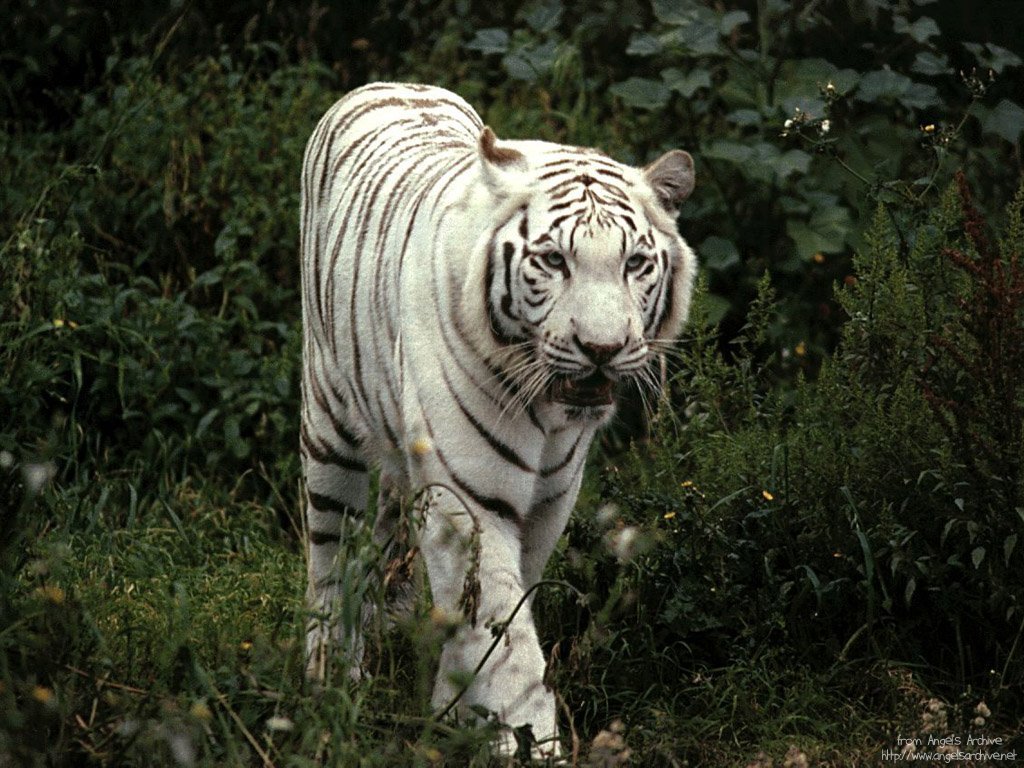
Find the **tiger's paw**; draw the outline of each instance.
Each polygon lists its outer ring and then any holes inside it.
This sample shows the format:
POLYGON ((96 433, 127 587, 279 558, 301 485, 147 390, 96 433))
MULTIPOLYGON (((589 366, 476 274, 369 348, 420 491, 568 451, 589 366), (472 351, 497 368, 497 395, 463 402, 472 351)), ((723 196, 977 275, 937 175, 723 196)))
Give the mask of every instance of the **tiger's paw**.
POLYGON ((556 734, 540 741, 535 737, 531 725, 527 724, 516 728, 503 726, 493 748, 494 755, 504 758, 515 758, 519 764, 531 764, 549 766, 561 766, 570 764, 562 755, 560 742, 556 734))

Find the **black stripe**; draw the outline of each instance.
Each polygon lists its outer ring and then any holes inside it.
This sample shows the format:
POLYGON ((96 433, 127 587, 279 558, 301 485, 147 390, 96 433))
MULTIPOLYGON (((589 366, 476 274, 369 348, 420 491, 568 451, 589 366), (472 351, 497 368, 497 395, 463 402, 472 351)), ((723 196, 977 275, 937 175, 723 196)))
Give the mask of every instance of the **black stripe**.
POLYGON ((303 423, 300 429, 300 443, 308 455, 320 464, 325 464, 356 472, 367 472, 367 465, 357 458, 345 456, 339 452, 336 448, 313 436, 309 433, 307 425, 303 423))
POLYGON ((514 450, 499 440, 471 413, 457 393, 443 368, 442 369, 443 378, 450 394, 463 414, 473 427, 485 440, 498 455, 511 464, 524 471, 530 473, 535 472, 514 450))
POLYGON ((339 544, 341 539, 340 534, 334 534, 310 530, 309 533, 309 540, 313 545, 320 546, 331 544, 339 544))
POLYGON ((496 514, 500 519, 513 521, 519 523, 520 515, 514 506, 505 500, 494 497, 485 496, 471 486, 454 472, 436 441, 429 420, 424 419, 428 435, 434 445, 434 451, 442 465, 457 487, 465 493, 481 507, 496 514))
POLYGON ((557 473, 566 467, 572 460, 576 452, 583 434, 581 431, 571 448, 563 460, 557 464, 540 470, 540 477, 545 478, 549 477, 557 473))
POLYGON ((307 490, 309 504, 317 511, 323 513, 333 513, 341 515, 352 515, 354 510, 342 501, 326 495, 307 490))
POLYGON ((510 242, 505 242, 503 248, 504 280, 505 292, 501 300, 501 309, 506 316, 513 320, 517 319, 512 314, 511 264, 515 251, 514 245, 510 242))

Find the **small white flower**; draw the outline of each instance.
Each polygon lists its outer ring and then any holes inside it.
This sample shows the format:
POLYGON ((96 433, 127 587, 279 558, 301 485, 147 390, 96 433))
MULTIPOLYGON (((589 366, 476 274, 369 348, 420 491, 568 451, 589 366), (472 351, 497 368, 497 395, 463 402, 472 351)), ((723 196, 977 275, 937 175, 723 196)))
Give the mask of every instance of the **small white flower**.
POLYGON ((820 127, 820 133, 823 135, 829 133, 831 125, 830 120, 826 119, 821 122, 820 127))
POLYGON ((175 732, 165 735, 172 754, 177 764, 186 768, 189 768, 195 764, 196 756, 196 748, 188 734, 175 732))
POLYGON ((636 548, 638 536, 638 529, 634 526, 626 526, 610 533, 608 537, 608 546, 610 551, 620 563, 625 563, 632 559, 636 552, 636 548))
POLYGON ((291 731, 294 727, 293 721, 286 717, 278 716, 271 716, 266 722, 267 729, 271 731, 291 731))
POLYGON ((56 474, 56 466, 51 462, 44 463, 32 463, 24 465, 23 470, 23 476, 27 492, 33 496, 39 493, 42 489, 56 474))
POLYGON ((613 525, 618 516, 619 512, 618 508, 613 503, 607 503, 599 507, 595 516, 596 522, 602 527, 609 527, 613 525))
POLYGON ((787 130, 792 128, 794 125, 794 120, 792 118, 785 120, 784 126, 787 130))

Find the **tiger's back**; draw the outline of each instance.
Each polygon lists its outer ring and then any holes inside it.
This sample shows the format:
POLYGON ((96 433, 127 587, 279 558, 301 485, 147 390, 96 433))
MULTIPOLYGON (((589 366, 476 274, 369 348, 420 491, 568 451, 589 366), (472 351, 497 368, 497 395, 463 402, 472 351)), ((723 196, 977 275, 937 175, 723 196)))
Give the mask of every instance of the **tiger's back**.
POLYGON ((320 362, 320 377, 340 389, 344 419, 358 437, 362 449, 379 462, 395 454, 403 430, 400 405, 400 377, 394 360, 400 337, 401 273, 425 270, 423 242, 428 242, 446 194, 456 194, 474 158, 481 121, 468 104, 444 89, 417 85, 378 84, 361 88, 339 101, 322 119, 307 146, 303 169, 302 246, 303 319, 307 360, 320 362))

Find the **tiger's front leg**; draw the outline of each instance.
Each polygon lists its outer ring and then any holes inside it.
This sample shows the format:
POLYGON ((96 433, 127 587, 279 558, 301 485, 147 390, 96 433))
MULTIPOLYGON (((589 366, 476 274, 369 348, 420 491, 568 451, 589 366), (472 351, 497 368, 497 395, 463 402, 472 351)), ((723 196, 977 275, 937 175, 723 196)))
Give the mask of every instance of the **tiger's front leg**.
POLYGON ((431 490, 425 507, 421 540, 434 602, 445 614, 462 618, 459 627, 443 648, 432 701, 435 711, 443 711, 463 690, 456 682, 480 667, 456 705, 459 715, 473 717, 471 706, 481 707, 495 713, 504 726, 498 752, 511 755, 517 749, 512 729, 528 725, 536 742, 532 754, 539 758, 559 755, 556 703, 553 693, 544 682, 545 662, 527 601, 523 600, 527 587, 523 583, 520 543, 515 523, 498 518, 493 512, 480 508, 468 509, 448 490, 431 490))

